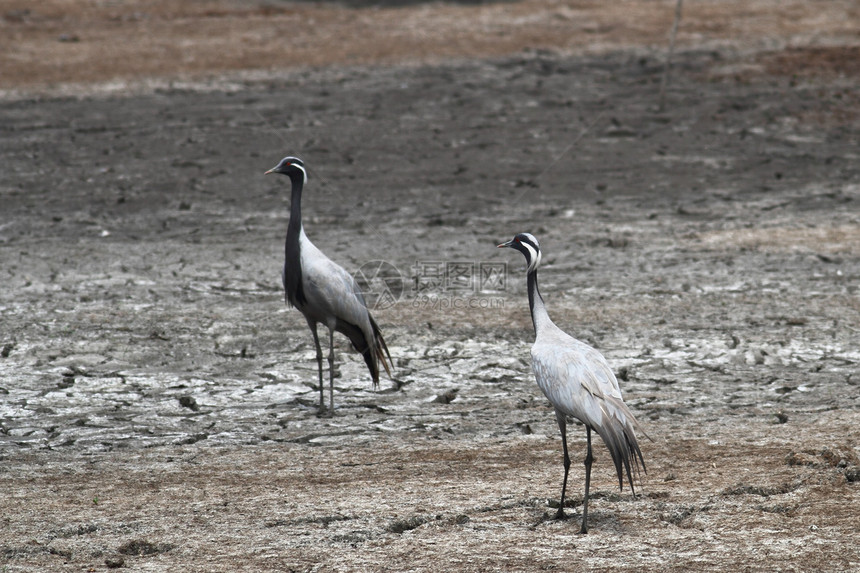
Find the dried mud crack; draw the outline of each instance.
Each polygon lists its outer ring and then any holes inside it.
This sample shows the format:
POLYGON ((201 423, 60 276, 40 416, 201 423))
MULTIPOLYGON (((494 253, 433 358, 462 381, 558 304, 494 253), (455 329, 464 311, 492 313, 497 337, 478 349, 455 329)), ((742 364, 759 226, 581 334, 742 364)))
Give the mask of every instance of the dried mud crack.
POLYGON ((665 112, 656 109, 671 4, 625 1, 611 8, 562 2, 362 5, 135 2, 127 14, 109 2, 71 12, 64 2, 4 6, 0 118, 0 491, 0 566, 4 571, 163 570, 208 571, 609 571, 852 571, 860 568, 858 441, 860 437, 860 171, 858 167, 857 8, 851 3, 694 2, 685 17, 665 112), (553 521, 562 479, 561 446, 552 412, 534 383, 528 362, 532 334, 522 266, 499 255, 495 246, 519 230, 535 233, 543 247, 542 290, 555 323, 603 352, 619 376, 626 400, 655 441, 642 444, 647 469, 634 496, 618 487, 609 454, 597 446, 587 536, 578 535, 586 439, 581 425, 570 426, 569 520, 553 521), (304 203, 306 232, 323 251, 350 270, 383 260, 403 276, 405 291, 395 304, 375 311, 394 359, 395 376, 374 392, 361 359, 337 338, 336 416, 319 418, 314 346, 301 315, 285 306, 279 276, 288 211, 287 189, 262 174, 286 153, 300 153, 312 168, 304 203), (332 46, 307 66, 274 65, 268 56, 332 46), (314 17, 316 34, 265 42, 281 25, 314 17), (394 35, 369 24, 384 20, 405 22, 394 35), (93 54, 129 39, 94 67, 93 54), (65 81, 49 63, 69 59, 65 81), (149 27, 151 43, 127 34, 149 27), (185 30, 185 57, 173 57, 185 30))

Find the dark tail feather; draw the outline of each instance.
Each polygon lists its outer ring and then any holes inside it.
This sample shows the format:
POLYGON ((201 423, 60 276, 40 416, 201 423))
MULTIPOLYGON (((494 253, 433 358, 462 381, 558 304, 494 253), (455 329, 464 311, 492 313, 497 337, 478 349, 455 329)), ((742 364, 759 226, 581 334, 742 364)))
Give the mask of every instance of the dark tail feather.
POLYGON ((620 437, 616 428, 610 426, 597 430, 603 440, 609 451, 614 464, 619 481, 619 487, 623 489, 624 470, 628 465, 627 457, 629 456, 629 452, 624 452, 626 444, 622 435, 620 437))
MULTIPOLYGON (((634 433, 630 427, 624 429, 623 434, 625 442, 623 450, 624 458, 624 464, 631 491, 635 498, 635 491, 632 473, 635 472, 638 478, 640 472, 640 463, 642 471, 647 472, 643 458, 634 433)), ((621 489, 623 489, 623 480, 621 480, 621 489)))
POLYGON ((372 377, 374 389, 378 386, 379 380, 379 362, 381 361, 388 376, 391 377, 391 372, 389 364, 391 358, 386 344, 382 336, 380 329, 374 319, 370 316, 373 340, 368 341, 361 330, 356 326, 342 322, 338 323, 337 330, 343 333, 349 337, 355 349, 361 353, 372 377))
POLYGON ((618 426, 609 426, 598 431, 611 454, 619 481, 619 488, 623 489, 624 476, 626 475, 632 491, 635 497, 635 490, 633 478, 633 472, 638 476, 641 470, 648 473, 632 426, 622 427, 619 423, 618 426))
POLYGON ((391 371, 389 363, 393 364, 389 351, 379 328, 372 316, 369 316, 375 340, 376 357, 381 361, 388 377, 391 378, 391 371))

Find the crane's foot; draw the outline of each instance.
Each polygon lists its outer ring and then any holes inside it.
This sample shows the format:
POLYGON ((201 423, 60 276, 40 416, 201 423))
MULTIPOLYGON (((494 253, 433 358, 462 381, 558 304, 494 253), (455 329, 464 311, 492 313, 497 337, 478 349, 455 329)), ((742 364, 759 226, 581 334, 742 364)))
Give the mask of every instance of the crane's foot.
POLYGON ((585 524, 583 524, 579 532, 580 535, 584 535, 588 533, 588 530, 585 524))
POLYGON ((566 520, 570 518, 571 517, 564 512, 562 507, 559 507, 553 519, 558 520, 566 520))
POLYGON ((319 408, 317 415, 318 418, 333 418, 334 416, 334 411, 323 406, 319 408))

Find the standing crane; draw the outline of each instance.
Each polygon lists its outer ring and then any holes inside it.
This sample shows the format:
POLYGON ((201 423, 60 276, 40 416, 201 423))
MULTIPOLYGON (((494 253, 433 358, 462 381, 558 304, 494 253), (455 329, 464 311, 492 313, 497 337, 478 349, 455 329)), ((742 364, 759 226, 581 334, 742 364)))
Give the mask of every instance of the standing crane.
POLYGON ((581 534, 587 533, 587 516, 592 460, 591 431, 596 431, 602 438, 612 457, 619 480, 619 486, 623 490, 625 472, 635 498, 631 467, 638 473, 640 461, 644 470, 645 466, 634 429, 646 435, 623 400, 617 380, 604 357, 594 348, 568 335, 554 324, 548 314, 538 288, 537 271, 542 257, 538 240, 530 233, 520 233, 511 240, 497 246, 513 248, 524 254, 527 265, 527 290, 535 337, 531 352, 533 370, 537 383, 554 408, 563 444, 564 479, 556 519, 565 519, 564 501, 570 464, 566 436, 567 416, 578 419, 585 425, 587 434, 587 453, 585 459, 585 492, 583 503, 581 534))
POLYGON ((301 216, 301 200, 303 187, 307 182, 307 172, 303 161, 297 157, 289 156, 281 160, 276 167, 269 170, 265 174, 282 174, 288 176, 291 182, 291 209, 285 244, 285 260, 282 277, 287 304, 297 308, 305 317, 313 336, 319 375, 320 401, 320 414, 325 413, 322 356, 317 330, 318 323, 324 324, 329 330, 329 347, 330 415, 334 412, 333 388, 334 368, 334 354, 333 339, 335 330, 348 337, 356 351, 361 353, 372 377, 374 390, 378 386, 380 360, 387 374, 391 375, 389 365, 391 358, 379 327, 369 312, 363 296, 354 278, 343 268, 332 261, 310 242, 304 231, 301 216))

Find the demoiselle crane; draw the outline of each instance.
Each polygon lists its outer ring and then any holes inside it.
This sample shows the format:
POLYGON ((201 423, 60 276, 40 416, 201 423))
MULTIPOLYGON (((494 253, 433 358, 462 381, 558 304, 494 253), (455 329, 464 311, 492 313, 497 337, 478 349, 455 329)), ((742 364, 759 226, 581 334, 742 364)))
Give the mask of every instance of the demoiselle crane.
POLYGON ((538 288, 537 271, 542 257, 538 240, 532 234, 520 233, 511 240, 497 246, 516 249, 524 255, 527 263, 527 290, 535 337, 531 352, 533 370, 537 383, 554 408, 563 444, 564 479, 556 519, 565 519, 564 502, 570 464, 566 436, 567 416, 578 419, 585 425, 587 434, 587 453, 585 459, 585 493, 583 501, 581 534, 587 533, 588 502, 592 462, 591 431, 596 431, 602 438, 612 457, 619 480, 619 485, 622 490, 625 472, 634 497, 635 493, 631 468, 638 473, 640 461, 644 471, 645 467, 634 429, 647 436, 623 400, 617 380, 604 357, 594 348, 568 335, 554 324, 548 314, 538 288))
POLYGON ((329 348, 330 414, 334 412, 333 388, 334 368, 334 352, 333 339, 335 330, 348 337, 356 351, 361 353, 372 377, 374 389, 379 385, 379 361, 390 377, 389 363, 391 359, 380 329, 367 308, 366 302, 354 278, 343 268, 332 261, 310 242, 303 228, 301 214, 301 202, 303 187, 307 182, 307 171, 303 161, 297 157, 287 156, 265 174, 282 174, 288 176, 291 182, 291 209, 285 244, 285 261, 282 276, 287 304, 297 308, 305 317, 313 336, 319 373, 320 401, 320 414, 325 412, 322 357, 322 353, 316 327, 320 322, 329 329, 329 348))

